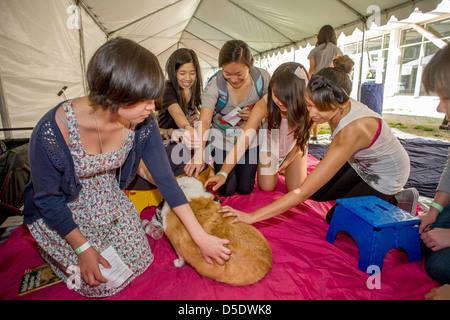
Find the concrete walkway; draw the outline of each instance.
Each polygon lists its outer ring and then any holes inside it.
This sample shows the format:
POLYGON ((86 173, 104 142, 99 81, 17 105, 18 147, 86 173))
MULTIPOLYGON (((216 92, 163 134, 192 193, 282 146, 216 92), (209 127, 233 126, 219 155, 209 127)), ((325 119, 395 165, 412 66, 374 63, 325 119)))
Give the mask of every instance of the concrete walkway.
POLYGON ((393 97, 385 97, 383 103, 383 113, 389 113, 405 115, 412 115, 432 117, 442 119, 444 118, 444 114, 436 112, 436 109, 439 103, 439 97, 420 97, 416 98, 411 96, 395 96, 393 97))

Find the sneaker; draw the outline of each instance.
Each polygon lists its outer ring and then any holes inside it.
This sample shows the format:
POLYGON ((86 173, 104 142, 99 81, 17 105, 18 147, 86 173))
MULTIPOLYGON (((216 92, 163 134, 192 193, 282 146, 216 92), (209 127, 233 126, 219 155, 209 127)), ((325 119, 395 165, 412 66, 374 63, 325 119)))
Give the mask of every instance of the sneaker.
POLYGON ((410 213, 414 216, 416 216, 419 195, 418 191, 414 188, 407 188, 409 189, 404 189, 398 193, 395 197, 398 203, 397 202, 397 207, 398 207, 403 210, 410 213))

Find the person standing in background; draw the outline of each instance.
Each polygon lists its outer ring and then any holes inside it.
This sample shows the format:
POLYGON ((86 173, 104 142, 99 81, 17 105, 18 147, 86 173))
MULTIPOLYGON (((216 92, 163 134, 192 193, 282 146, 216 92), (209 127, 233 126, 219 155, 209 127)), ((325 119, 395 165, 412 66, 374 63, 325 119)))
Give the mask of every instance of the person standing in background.
MULTIPOLYGON (((328 67, 333 67, 333 60, 338 56, 343 54, 341 50, 337 46, 337 39, 336 34, 334 28, 330 25, 324 25, 319 31, 317 38, 316 47, 312 49, 308 56, 309 62, 310 60, 309 77, 310 77, 322 69, 328 67)), ((315 122, 311 128, 312 132, 311 140, 317 140, 318 132, 318 126, 315 122)))

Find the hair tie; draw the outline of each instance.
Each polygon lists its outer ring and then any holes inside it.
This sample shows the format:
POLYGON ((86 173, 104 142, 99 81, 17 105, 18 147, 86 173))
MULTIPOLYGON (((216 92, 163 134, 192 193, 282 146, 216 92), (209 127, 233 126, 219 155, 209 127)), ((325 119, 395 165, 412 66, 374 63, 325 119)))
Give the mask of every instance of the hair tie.
POLYGON ((299 68, 298 66, 294 72, 294 73, 298 78, 305 81, 307 87, 309 80, 308 82, 308 77, 304 69, 299 66, 299 68))
POLYGON ((310 86, 311 92, 314 92, 318 90, 323 88, 327 88, 331 90, 333 94, 335 99, 338 103, 342 104, 348 101, 350 98, 345 90, 338 86, 330 82, 328 79, 321 75, 314 74, 311 78, 310 82, 310 86))

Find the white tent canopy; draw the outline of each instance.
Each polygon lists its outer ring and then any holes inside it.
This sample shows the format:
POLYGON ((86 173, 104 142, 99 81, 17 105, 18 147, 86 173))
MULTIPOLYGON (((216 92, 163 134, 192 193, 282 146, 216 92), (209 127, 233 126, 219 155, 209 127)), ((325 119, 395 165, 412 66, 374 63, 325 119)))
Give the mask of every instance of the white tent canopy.
POLYGON ((175 49, 186 46, 195 50, 201 62, 203 77, 207 77, 219 67, 217 61, 219 50, 227 40, 238 39, 246 41, 256 58, 286 49, 315 43, 315 37, 320 27, 326 24, 332 25, 338 34, 351 34, 357 27, 363 29, 363 21, 374 22, 378 25, 384 25, 394 16, 399 20, 407 17, 417 8, 424 12, 433 11, 442 0, 238 0, 75 0, 0 0, 0 53, 1 97, 4 102, 2 110, 2 127, 32 127, 47 110, 58 103, 63 97, 57 95, 63 87, 67 86, 66 94, 69 98, 85 95, 84 74, 86 65, 94 51, 108 39, 119 36, 135 40, 155 54, 164 68, 167 59, 175 49))

